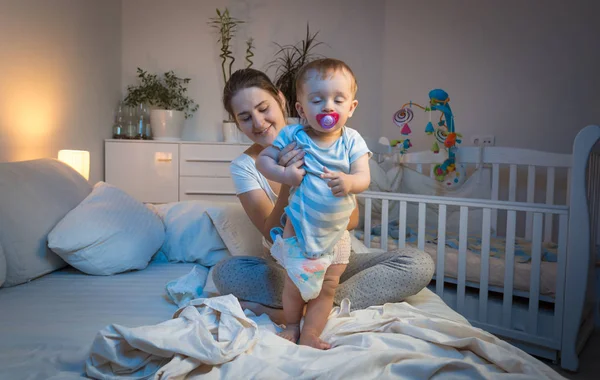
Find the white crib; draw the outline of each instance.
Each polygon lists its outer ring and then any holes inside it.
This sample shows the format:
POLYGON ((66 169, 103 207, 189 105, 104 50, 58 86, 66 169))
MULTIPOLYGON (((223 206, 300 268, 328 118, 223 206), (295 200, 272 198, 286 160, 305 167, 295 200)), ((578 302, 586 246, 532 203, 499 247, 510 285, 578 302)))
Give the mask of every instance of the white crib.
MULTIPOLYGON (((472 199, 383 192, 365 192, 360 195, 364 204, 363 242, 370 248, 375 241, 371 228, 380 223, 381 227, 377 243, 381 249, 389 249, 392 238, 388 236, 389 206, 398 201, 398 236, 394 243, 399 249, 406 246, 407 206, 418 205, 418 228, 416 246, 429 252, 436 262, 436 273, 431 286, 439 296, 476 326, 502 337, 532 354, 559 362, 562 368, 574 371, 578 369, 578 355, 594 327, 594 314, 598 313, 594 285, 600 204, 600 154, 595 146, 600 140, 600 126, 588 126, 579 132, 573 144, 573 154, 559 154, 514 148, 492 147, 481 149, 474 147, 459 148, 458 163, 466 165, 491 167, 491 199, 472 199), (482 209, 481 249, 475 256, 467 246, 468 215, 482 209), (447 211, 449 207, 459 207, 458 248, 454 257, 446 245, 447 211), (437 208, 437 245, 432 253, 431 244, 426 243, 426 208, 437 208), (515 238, 530 241, 530 260, 527 264, 515 263, 515 238), (506 243, 503 262, 490 255, 490 241, 499 237, 506 243), (557 243, 556 262, 542 262, 542 246, 553 241, 557 243), (381 220, 372 220, 372 203, 381 201, 381 220), (456 260, 457 270, 449 275, 446 259, 456 260), (536 188, 536 177, 545 177, 545 189, 536 188), (565 189, 564 202, 557 202, 555 194, 565 189), (553 286, 552 292, 544 293, 541 289, 550 281, 553 286), (523 282, 523 274, 528 277, 525 288, 514 285, 523 282), (507 187, 501 179, 503 173, 508 175, 507 187), (517 181, 520 174, 526 174, 526 181, 517 181), (499 214, 506 217, 506 223, 499 223, 499 214), (489 282, 500 276, 501 282, 489 282), (501 199, 505 192, 508 199, 501 199)), ((422 173, 442 159, 429 151, 404 154, 401 158, 402 164, 422 173)))

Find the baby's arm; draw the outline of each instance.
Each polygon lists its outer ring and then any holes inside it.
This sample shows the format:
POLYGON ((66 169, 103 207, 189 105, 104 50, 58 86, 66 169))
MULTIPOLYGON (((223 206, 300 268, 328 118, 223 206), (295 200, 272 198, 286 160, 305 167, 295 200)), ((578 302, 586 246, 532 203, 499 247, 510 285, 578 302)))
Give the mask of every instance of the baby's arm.
POLYGON ((357 194, 367 190, 369 186, 371 181, 369 165, 369 155, 365 154, 352 163, 350 167, 350 176, 352 179, 350 193, 357 194))
POLYGON ((366 190, 370 183, 370 173, 368 161, 369 159, 369 154, 365 154, 354 161, 350 166, 350 173, 346 174, 342 172, 333 172, 324 167, 324 173, 321 178, 329 179, 328 186, 332 189, 332 193, 336 196, 340 197, 345 196, 351 193, 356 194, 360 193, 366 190))
POLYGON ((279 165, 277 161, 279 152, 279 150, 273 146, 269 146, 260 153, 256 160, 256 168, 268 179, 282 184, 286 184, 290 186, 298 186, 301 182, 305 173, 304 169, 301 168, 303 161, 298 161, 291 165, 286 167, 279 165))

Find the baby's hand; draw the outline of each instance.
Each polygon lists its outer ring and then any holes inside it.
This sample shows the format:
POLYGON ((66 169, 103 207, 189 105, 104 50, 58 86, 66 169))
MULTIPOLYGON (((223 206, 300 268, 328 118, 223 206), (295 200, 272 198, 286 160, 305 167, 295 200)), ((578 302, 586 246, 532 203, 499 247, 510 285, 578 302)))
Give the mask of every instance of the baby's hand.
POLYGON ((285 180, 285 184, 290 185, 288 186, 294 187, 299 186, 303 179, 306 172, 302 167, 303 163, 303 159, 295 162, 289 166, 285 167, 284 172, 285 180))
POLYGON ((324 172, 320 177, 324 179, 329 179, 328 185, 331 189, 334 196, 337 197, 341 197, 345 196, 349 194, 351 189, 351 177, 343 172, 333 172, 325 167, 323 167, 324 172))

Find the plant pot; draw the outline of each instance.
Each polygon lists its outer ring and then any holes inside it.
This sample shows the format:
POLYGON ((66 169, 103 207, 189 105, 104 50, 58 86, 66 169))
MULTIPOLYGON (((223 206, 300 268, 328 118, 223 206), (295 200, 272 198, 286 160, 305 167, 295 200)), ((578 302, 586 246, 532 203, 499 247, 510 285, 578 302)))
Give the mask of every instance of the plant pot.
POLYGON ((181 140, 181 137, 185 120, 185 113, 182 111, 155 109, 150 111, 150 118, 152 130, 152 135, 154 140, 173 141, 177 141, 181 140))
POLYGON ((223 138, 224 142, 234 143, 238 143, 239 142, 239 138, 238 136, 239 132, 237 126, 235 122, 229 121, 224 120, 222 126, 223 138))

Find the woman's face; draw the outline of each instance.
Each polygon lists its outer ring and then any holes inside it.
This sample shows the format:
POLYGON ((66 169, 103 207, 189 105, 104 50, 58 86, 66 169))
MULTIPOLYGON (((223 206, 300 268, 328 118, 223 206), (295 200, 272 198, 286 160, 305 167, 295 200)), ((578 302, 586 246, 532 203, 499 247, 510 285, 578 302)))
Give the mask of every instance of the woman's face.
POLYGON ((236 95, 232 97, 231 104, 235 119, 241 131, 254 142, 265 147, 271 145, 281 129, 287 124, 279 102, 268 92, 257 87, 252 87, 238 91, 236 95))

